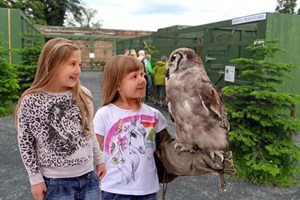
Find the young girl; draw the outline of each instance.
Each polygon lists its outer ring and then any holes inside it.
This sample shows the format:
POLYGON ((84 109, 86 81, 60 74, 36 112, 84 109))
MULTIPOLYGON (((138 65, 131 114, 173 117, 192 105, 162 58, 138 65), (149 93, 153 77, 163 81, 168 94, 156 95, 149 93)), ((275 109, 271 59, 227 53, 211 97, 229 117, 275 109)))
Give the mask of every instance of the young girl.
POLYGON ((92 120, 93 112, 93 103, 90 91, 83 87, 80 82, 79 78, 81 71, 81 51, 72 41, 61 38, 56 38, 47 42, 41 52, 34 81, 31 87, 23 93, 16 107, 16 123, 20 153, 24 164, 28 172, 31 185, 31 192, 35 200, 52 199, 79 199, 98 200, 100 196, 99 183, 99 178, 103 177, 105 173, 104 159, 93 131, 93 124, 92 120), (96 173, 94 170, 94 163, 96 166, 96 173))
POLYGON ((156 199, 156 194, 159 190, 159 183, 153 154, 155 150, 155 134, 161 131, 167 127, 167 121, 159 111, 142 103, 141 98, 145 96, 146 86, 146 81, 144 77, 144 66, 137 58, 120 55, 111 58, 106 64, 102 81, 102 104, 100 109, 95 114, 94 121, 95 133, 100 144, 104 143, 104 155, 107 172, 101 182, 102 196, 104 200, 124 199, 128 200, 133 199, 145 200, 156 199))

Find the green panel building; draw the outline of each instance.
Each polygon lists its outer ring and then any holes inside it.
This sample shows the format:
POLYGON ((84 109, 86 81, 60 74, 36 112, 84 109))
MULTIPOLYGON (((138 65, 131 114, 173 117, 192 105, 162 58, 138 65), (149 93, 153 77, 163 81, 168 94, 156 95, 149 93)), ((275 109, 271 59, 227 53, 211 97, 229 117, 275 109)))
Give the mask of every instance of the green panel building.
MULTIPOLYGON (((2 44, 5 48, 12 49, 18 49, 33 45, 36 40, 42 40, 40 33, 36 27, 30 23, 30 22, 22 12, 22 11, 18 9, 14 9, 0 8, 0 17, 1 21, 0 26, 0 41, 4 43, 2 44)), ((13 51, 8 57, 9 63, 15 64, 19 62, 20 59, 17 53, 13 51)))
MULTIPOLYGON (((117 52, 122 52, 124 48, 130 48, 143 49, 145 43, 155 46, 160 51, 159 55, 153 55, 154 59, 158 59, 162 55, 169 55, 175 49, 181 47, 186 47, 194 49, 202 59, 206 70, 212 81, 219 87, 232 84, 239 84, 243 82, 237 78, 240 72, 239 66, 235 66, 229 60, 242 57, 250 57, 251 53, 246 50, 247 46, 257 40, 261 39, 280 40, 279 47, 285 49, 288 53, 282 53, 271 61, 295 64, 300 67, 300 59, 299 55, 300 49, 300 15, 291 14, 269 13, 261 13, 253 15, 207 24, 196 26, 174 26, 161 29, 149 36, 133 38, 117 41, 117 52), (234 79, 231 81, 225 81, 225 70, 226 66, 234 66, 234 79)), ((300 84, 297 83, 300 78, 300 70, 296 69, 291 72, 292 80, 285 80, 284 84, 279 89, 283 92, 300 95, 300 84)), ((300 105, 297 105, 298 110, 295 115, 300 119, 300 105)))

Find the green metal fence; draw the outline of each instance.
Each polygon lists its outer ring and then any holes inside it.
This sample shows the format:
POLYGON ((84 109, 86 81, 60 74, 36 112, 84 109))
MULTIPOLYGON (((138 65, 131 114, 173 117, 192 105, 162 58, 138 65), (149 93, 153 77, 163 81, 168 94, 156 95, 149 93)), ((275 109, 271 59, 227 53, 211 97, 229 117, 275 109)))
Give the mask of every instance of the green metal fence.
MULTIPOLYGON (((31 24, 24 14, 20 10, 16 9, 12 9, 0 8, 0 17, 1 21, 0 26, 0 40, 5 42, 3 47, 10 49, 19 49, 30 46, 33 46, 36 40, 41 40, 41 35, 37 28, 31 24)), ((10 63, 18 63, 20 60, 18 53, 13 51, 7 58, 10 63)))
MULTIPOLYGON (((261 39, 280 40, 279 46, 289 52, 276 57, 272 61, 295 64, 300 67, 300 60, 299 56, 300 48, 300 16, 291 14, 269 13, 261 13, 252 15, 229 20, 196 26, 174 26, 158 30, 157 32, 147 36, 133 38, 117 41, 116 47, 117 53, 121 53, 125 48, 143 49, 145 44, 156 46, 160 53, 152 56, 156 60, 162 55, 169 55, 175 49, 181 47, 188 47, 193 49, 199 54, 203 61, 206 70, 210 78, 217 86, 222 87, 226 85, 242 83, 237 77, 240 72, 239 66, 234 66, 234 82, 224 81, 225 67, 234 65, 229 61, 232 59, 252 56, 245 48, 256 40, 261 39)), ((291 74, 294 80, 285 80, 284 84, 279 88, 281 91, 293 94, 300 94, 300 86, 297 80, 300 80, 300 73, 299 69, 294 69, 291 74)), ((300 112, 297 112, 297 117, 300 118, 300 112)))

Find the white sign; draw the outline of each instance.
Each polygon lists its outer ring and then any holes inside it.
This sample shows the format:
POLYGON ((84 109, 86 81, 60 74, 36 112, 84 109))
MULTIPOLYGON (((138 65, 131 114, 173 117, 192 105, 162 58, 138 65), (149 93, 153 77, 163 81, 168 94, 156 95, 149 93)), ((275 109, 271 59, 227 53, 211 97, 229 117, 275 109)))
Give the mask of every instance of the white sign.
POLYGON ((90 58, 94 58, 95 56, 95 54, 93 53, 91 53, 89 54, 90 58))
POLYGON ((264 46, 264 40, 256 40, 255 42, 254 40, 254 45, 264 46))
POLYGON ((224 80, 230 82, 234 82, 235 80, 235 66, 225 66, 225 75, 224 80))
POLYGON ((243 17, 232 19, 232 25, 235 25, 244 23, 253 22, 257 21, 266 20, 266 15, 267 17, 266 13, 260 13, 262 14, 257 14, 243 17))

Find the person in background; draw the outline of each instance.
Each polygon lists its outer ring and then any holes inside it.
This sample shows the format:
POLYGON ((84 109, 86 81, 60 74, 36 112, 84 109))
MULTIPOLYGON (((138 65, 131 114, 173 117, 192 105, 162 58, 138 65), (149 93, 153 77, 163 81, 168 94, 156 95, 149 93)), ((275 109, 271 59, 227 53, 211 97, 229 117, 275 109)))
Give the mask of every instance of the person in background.
POLYGON ((130 49, 130 56, 137 58, 137 54, 135 50, 136 49, 130 49))
POLYGON ((139 50, 138 53, 138 58, 142 63, 144 67, 144 76, 146 80, 146 91, 144 100, 147 101, 148 101, 148 84, 149 86, 148 78, 148 71, 147 60, 145 56, 145 51, 143 50, 139 50))
POLYGON ((154 104, 159 104, 162 108, 164 105, 165 97, 166 95, 165 83, 167 68, 166 66, 167 58, 166 56, 162 56, 160 60, 156 63, 154 68, 152 72, 153 77, 154 81, 154 87, 155 97, 154 104))
POLYGON ((150 54, 146 54, 145 57, 147 60, 148 77, 148 83, 147 90, 148 94, 146 95, 150 98, 148 99, 152 99, 153 96, 154 98, 153 90, 154 92, 153 80, 152 71, 153 71, 152 67, 151 56, 150 54))
POLYGON ((99 142, 104 148, 103 150, 107 172, 101 182, 102 198, 105 200, 122 199, 133 200, 156 200, 156 194, 159 190, 159 183, 156 165, 154 159, 154 154, 156 146, 155 139, 155 134, 167 128, 167 122, 164 116, 156 109, 144 104, 141 100, 145 93, 146 87, 146 81, 144 77, 144 67, 139 60, 128 56, 119 55, 111 58, 107 63, 103 74, 102 85, 102 102, 94 117, 94 128, 99 142))
POLYGON ((29 177, 32 195, 35 200, 52 199, 75 199, 96 200, 100 199, 99 180, 105 175, 105 167, 103 155, 95 136, 93 129, 93 102, 91 94, 89 90, 81 85, 79 78, 81 71, 81 52, 79 47, 69 40, 61 38, 56 38, 48 41, 43 48, 39 58, 36 74, 32 86, 23 93, 16 107, 15 120, 18 136, 18 143, 21 156, 29 177), (96 171, 93 169, 96 164, 96 171))
POLYGON ((129 50, 130 49, 125 49, 123 55, 129 56, 130 55, 129 50))

